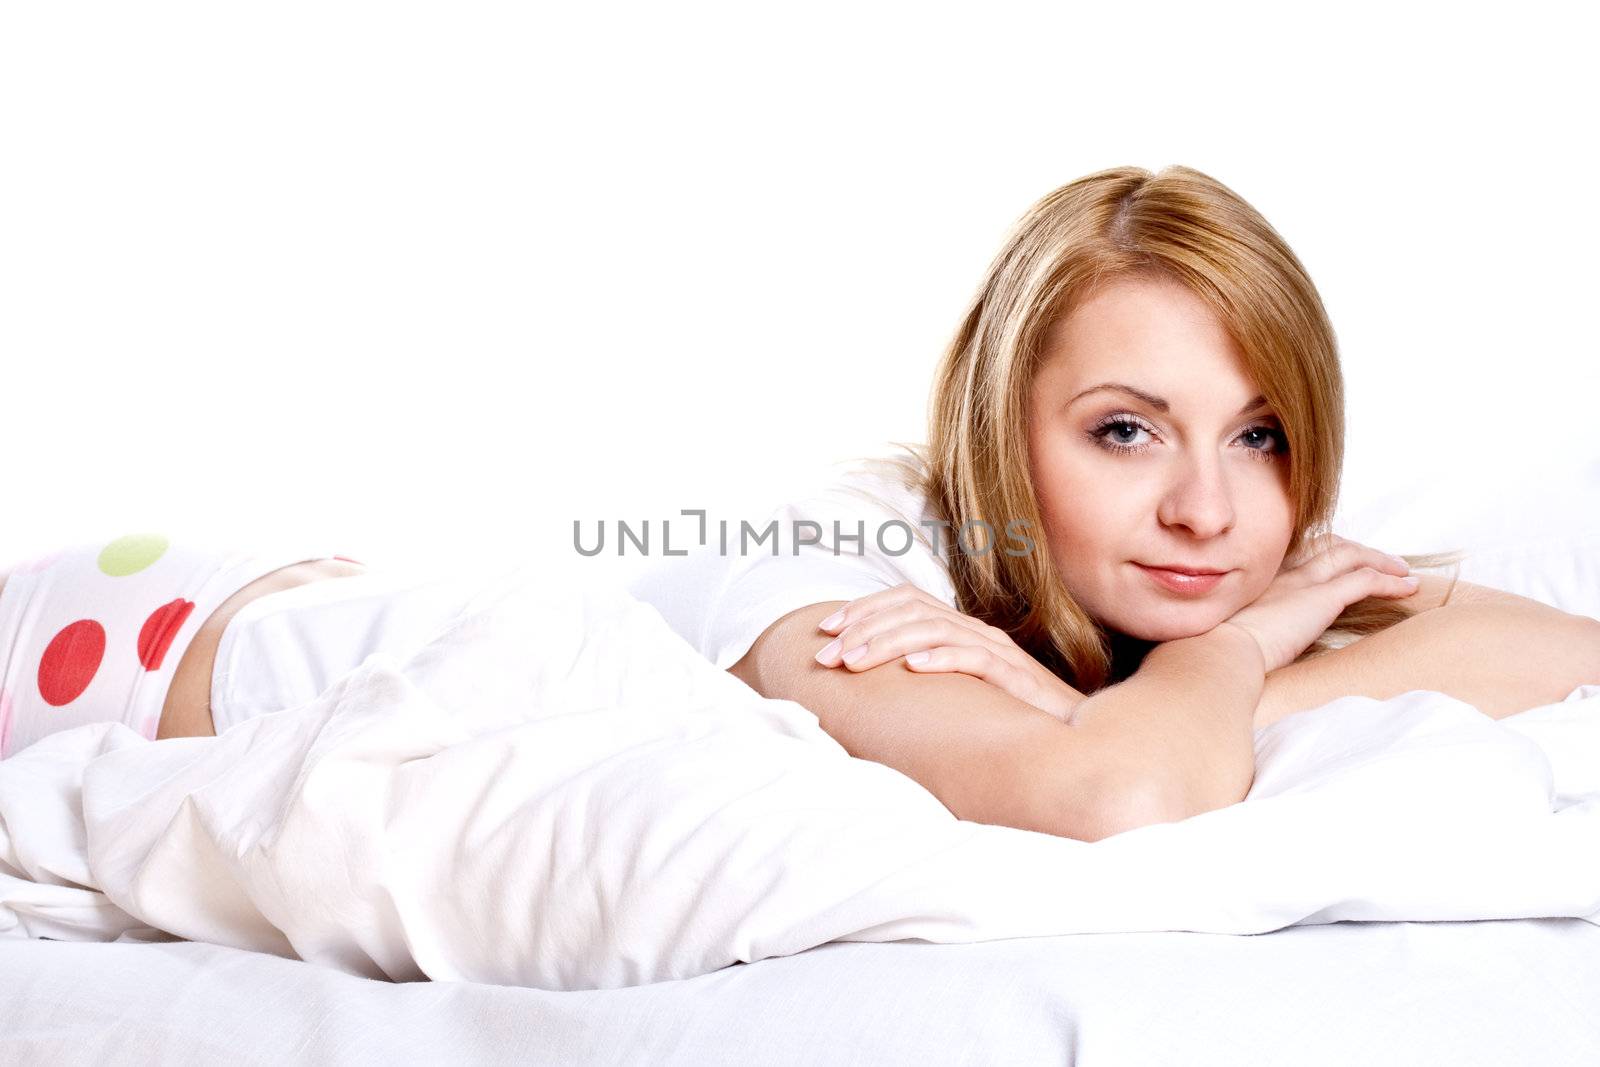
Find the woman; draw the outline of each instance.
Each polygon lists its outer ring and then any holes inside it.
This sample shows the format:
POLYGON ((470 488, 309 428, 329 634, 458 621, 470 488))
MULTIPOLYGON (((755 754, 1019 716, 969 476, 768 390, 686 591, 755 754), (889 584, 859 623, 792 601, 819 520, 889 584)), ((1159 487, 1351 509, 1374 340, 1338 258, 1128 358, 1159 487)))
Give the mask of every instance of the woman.
POLYGON ((795 543, 793 552, 737 562, 709 617, 701 651, 764 694, 802 702, 852 754, 890 764, 921 782, 959 816, 1089 839, 1238 802, 1253 782, 1255 728, 1346 694, 1388 696, 1423 687, 1452 693, 1495 715, 1558 700, 1584 680, 1600 680, 1600 623, 1521 598, 1407 572, 1460 559, 1446 555, 1398 558, 1330 534, 1343 452, 1342 382, 1334 335, 1314 286, 1292 251, 1260 215, 1222 183, 1184 167, 1158 173, 1125 167, 1093 174, 1049 194, 1026 213, 989 269, 935 376, 928 444, 849 489, 886 502, 879 512, 790 506, 779 514, 795 522, 899 516, 969 534, 892 561, 863 532, 795 543), (840 541, 875 547, 852 562, 840 541))

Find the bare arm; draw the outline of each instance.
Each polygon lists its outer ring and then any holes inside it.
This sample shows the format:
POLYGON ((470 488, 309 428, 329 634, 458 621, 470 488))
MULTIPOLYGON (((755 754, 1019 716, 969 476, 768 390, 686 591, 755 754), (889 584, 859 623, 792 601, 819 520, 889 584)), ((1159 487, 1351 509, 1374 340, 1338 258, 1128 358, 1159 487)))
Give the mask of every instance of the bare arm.
POLYGON ((1470 595, 1460 603, 1452 593, 1449 603, 1423 612, 1340 649, 1270 672, 1254 717, 1257 730, 1295 712, 1317 707, 1349 694, 1384 699, 1417 689, 1438 691, 1467 702, 1495 719, 1562 699, 1580 684, 1600 683, 1600 621, 1563 612, 1546 604, 1508 594, 1481 597, 1470 595))
POLYGON ((1254 780, 1253 714, 1263 693, 1265 666, 1258 642, 1240 627, 1224 624, 1198 636, 1165 642, 1151 649, 1131 678, 1093 693, 1074 709, 1069 721, 1080 731, 1115 731, 1137 750, 1143 762, 1142 778, 1159 784, 1164 821, 1178 820, 1243 801, 1254 780))
MULTIPOLYGON (((1077 729, 979 679, 958 673, 917 674, 898 658, 858 672, 823 667, 813 657, 829 638, 816 624, 846 602, 836 601, 800 608, 772 624, 729 671, 766 697, 795 700, 816 714, 822 727, 852 755, 891 766, 922 784, 959 818, 1091 841, 1168 817, 1138 776, 1152 767, 1146 733, 1157 729, 1149 719, 1129 715, 1131 729, 1116 729, 1109 721, 1077 729)), ((1187 656, 1171 654, 1164 668, 1174 689, 1183 666, 1228 658, 1194 650, 1187 656)), ((1247 725, 1253 692, 1240 720, 1247 725)), ((1239 659, 1239 645, 1233 644, 1227 655, 1239 659)))

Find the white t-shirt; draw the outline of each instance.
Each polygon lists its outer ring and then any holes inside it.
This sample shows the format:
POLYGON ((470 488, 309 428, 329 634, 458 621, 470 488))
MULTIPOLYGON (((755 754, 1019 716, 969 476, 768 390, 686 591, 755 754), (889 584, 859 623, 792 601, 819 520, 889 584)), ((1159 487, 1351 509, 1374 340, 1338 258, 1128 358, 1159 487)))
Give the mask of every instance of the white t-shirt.
POLYGON ((956 597, 944 556, 953 549, 952 532, 923 494, 906 487, 895 472, 874 461, 834 464, 835 475, 820 488, 778 509, 748 529, 728 527, 726 555, 730 557, 719 589, 710 597, 697 644, 699 651, 723 671, 736 663, 770 625, 791 611, 818 602, 852 600, 908 581, 955 608, 956 597))

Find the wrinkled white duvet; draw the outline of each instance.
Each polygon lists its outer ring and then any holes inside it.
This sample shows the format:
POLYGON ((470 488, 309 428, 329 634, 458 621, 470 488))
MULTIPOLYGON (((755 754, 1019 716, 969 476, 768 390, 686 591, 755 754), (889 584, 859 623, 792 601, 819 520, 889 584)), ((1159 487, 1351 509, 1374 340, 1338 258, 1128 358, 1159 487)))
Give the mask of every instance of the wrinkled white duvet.
POLYGON ((957 819, 916 782, 885 766, 849 757, 798 703, 765 699, 700 657, 648 606, 615 587, 579 589, 515 570, 406 662, 375 654, 309 704, 250 720, 219 737, 147 741, 120 724, 100 723, 55 734, 0 763, 0 934, 107 941, 143 927, 397 980, 467 980, 562 990, 613 987, 686 977, 839 940, 961 942, 1068 933, 1160 930, 1247 933, 1342 920, 1443 920, 1567 916, 1600 923, 1600 685, 1497 723, 1459 700, 1420 690, 1384 702, 1350 696, 1257 733, 1257 778, 1246 802, 1176 824, 1154 825, 1091 844, 957 819))

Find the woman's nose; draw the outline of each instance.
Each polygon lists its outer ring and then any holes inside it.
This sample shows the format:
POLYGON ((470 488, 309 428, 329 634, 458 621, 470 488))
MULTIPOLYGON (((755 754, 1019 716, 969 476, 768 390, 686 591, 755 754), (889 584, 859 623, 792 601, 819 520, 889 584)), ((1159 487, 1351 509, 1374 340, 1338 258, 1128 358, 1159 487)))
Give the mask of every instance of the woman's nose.
POLYGON ((1175 480, 1164 496, 1159 516, 1164 525, 1185 527, 1196 537, 1205 538, 1217 536, 1231 527, 1235 520, 1235 511, 1230 487, 1221 463, 1216 456, 1183 464, 1175 473, 1175 480))

